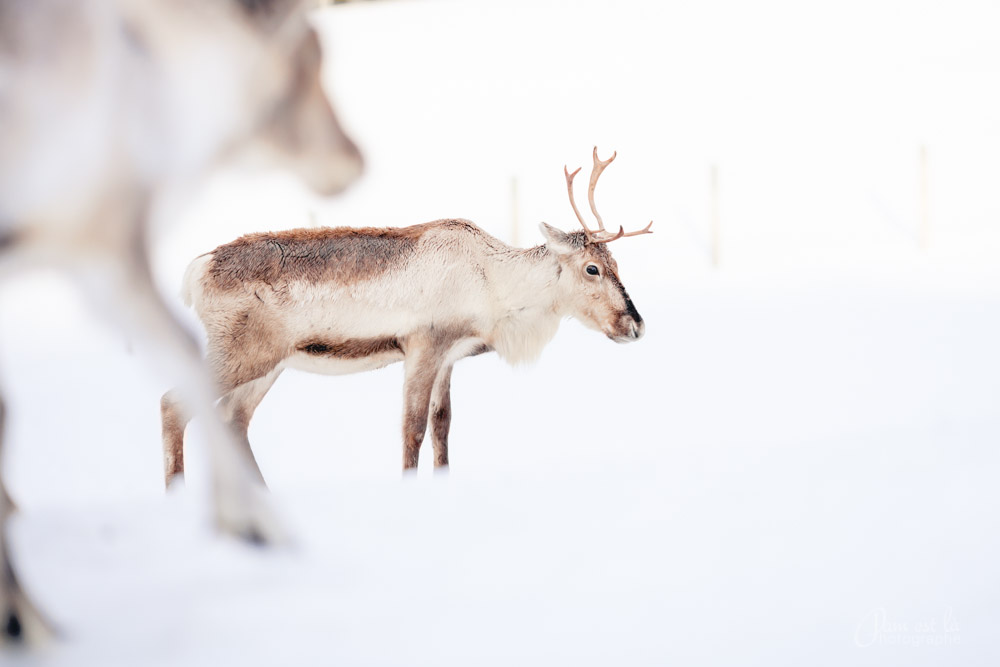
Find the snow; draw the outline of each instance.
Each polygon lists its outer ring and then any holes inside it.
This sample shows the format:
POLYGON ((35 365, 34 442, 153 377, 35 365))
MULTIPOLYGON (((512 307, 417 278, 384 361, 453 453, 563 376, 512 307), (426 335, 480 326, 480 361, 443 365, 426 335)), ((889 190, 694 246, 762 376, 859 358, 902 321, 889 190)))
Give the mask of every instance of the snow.
POLYGON ((399 479, 401 367, 337 379, 286 371, 260 407, 249 434, 276 503, 297 538, 289 549, 259 550, 214 535, 208 523, 206 473, 197 431, 189 434, 188 487, 162 495, 158 397, 167 387, 146 369, 142 341, 126 341, 90 314, 71 287, 48 273, 17 277, 0 288, 0 366, 9 409, 4 478, 22 510, 12 526, 13 555, 24 583, 62 632, 61 640, 37 652, 0 652, 5 665, 428 664, 993 664, 997 662, 1000 426, 1000 311, 998 170, 1000 57, 995 6, 968 2, 937 8, 880 2, 806 11, 797 4, 674 3, 451 3, 429 1, 347 5, 316 16, 330 50, 330 88, 341 116, 366 154, 367 178, 343 197, 319 201, 282 176, 222 173, 163 231, 155 249, 160 284, 173 296, 189 259, 246 231, 320 224, 402 225, 448 216, 468 217, 502 238, 537 244, 537 221, 572 227, 561 167, 588 166, 591 146, 620 151, 597 196, 605 219, 632 229, 654 218, 655 235, 614 244, 625 282, 648 327, 644 340, 621 347, 568 321, 536 365, 511 369, 492 355, 465 360, 454 371, 451 474, 434 477, 426 452, 417 478, 399 479), (720 165, 723 266, 713 270, 708 255, 708 170, 720 165), (917 245, 919 145, 928 149, 932 236, 926 252, 917 245), (511 180, 517 178, 517 228, 512 230, 511 180))

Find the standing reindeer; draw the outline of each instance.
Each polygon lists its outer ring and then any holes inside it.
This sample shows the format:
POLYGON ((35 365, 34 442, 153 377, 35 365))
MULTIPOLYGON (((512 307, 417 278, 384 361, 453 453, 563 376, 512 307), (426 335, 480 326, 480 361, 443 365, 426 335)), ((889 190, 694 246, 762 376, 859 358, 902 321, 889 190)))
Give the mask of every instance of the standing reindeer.
MULTIPOLYGON (((0 8, 0 262, 5 272, 27 265, 49 265, 67 272, 101 311, 137 339, 155 346, 160 367, 177 387, 186 409, 204 421, 213 465, 215 517, 221 529, 263 542, 280 533, 257 481, 235 438, 214 407, 216 392, 192 338, 171 313, 154 286, 146 247, 150 206, 165 189, 195 182, 217 162, 250 152, 273 165, 291 168, 319 193, 338 193, 361 173, 361 155, 339 125, 320 83, 321 50, 316 36, 295 0, 2 0, 0 8)), ((6 537, 6 521, 13 505, 0 480, 0 640, 38 640, 49 634, 46 625, 15 578, 6 537)))
MULTIPOLYGON (((430 420, 436 469, 448 466, 451 370, 457 360, 493 350, 510 363, 533 360, 554 335, 561 320, 570 315, 620 343, 636 341, 644 334, 644 323, 625 290, 607 244, 623 237, 649 233, 651 224, 638 232, 607 232, 593 199, 601 171, 615 158, 599 161, 596 146, 588 196, 599 229, 589 229, 576 206, 571 185, 577 172, 565 172, 570 201, 583 230, 567 234, 542 222, 546 244, 528 249, 511 248, 465 220, 443 220, 402 228, 323 228, 248 235, 193 260, 184 279, 185 301, 194 307, 208 331, 208 360, 221 390, 223 412, 252 460, 247 431, 253 412, 285 367, 329 374, 343 374, 376 369, 398 361, 404 361, 403 469, 415 469, 426 428, 430 420)), ((169 392, 162 401, 166 483, 184 471, 182 453, 185 418, 169 392)))

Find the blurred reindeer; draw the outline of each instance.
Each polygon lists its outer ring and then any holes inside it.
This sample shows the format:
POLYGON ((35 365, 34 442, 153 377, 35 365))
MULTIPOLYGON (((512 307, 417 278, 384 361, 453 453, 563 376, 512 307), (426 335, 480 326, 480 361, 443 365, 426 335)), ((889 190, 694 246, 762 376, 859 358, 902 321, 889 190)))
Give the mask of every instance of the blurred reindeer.
MULTIPOLYGON (((196 181, 218 162, 251 156, 270 164, 291 169, 320 194, 338 193, 359 176, 362 165, 360 153, 339 125, 320 85, 321 49, 303 11, 291 0, 3 0, 0 4, 0 262, 6 272, 28 266, 55 266, 67 272, 96 307, 130 334, 155 346, 160 367, 176 385, 186 410, 203 421, 212 453, 215 519, 221 529, 255 541, 268 541, 281 535, 249 462, 213 406, 217 393, 200 360, 196 343, 170 312, 154 286, 147 249, 149 211, 154 198, 168 188, 196 181)), ((48 633, 44 622, 18 583, 10 563, 5 524, 13 504, 0 481, 0 635, 10 640, 41 639, 48 633)))

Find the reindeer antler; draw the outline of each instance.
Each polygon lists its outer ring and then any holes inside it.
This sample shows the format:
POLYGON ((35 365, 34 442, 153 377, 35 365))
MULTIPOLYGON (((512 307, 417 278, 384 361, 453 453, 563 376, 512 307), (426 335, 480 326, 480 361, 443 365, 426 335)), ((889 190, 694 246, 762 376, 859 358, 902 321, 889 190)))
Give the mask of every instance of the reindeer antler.
POLYGON ((616 150, 613 154, 612 157, 605 161, 601 161, 598 156, 597 147, 595 146, 593 152, 593 160, 594 164, 592 170, 588 192, 588 196, 590 207, 598 223, 600 232, 606 231, 601 217, 597 210, 594 199, 594 195, 598 179, 608 165, 615 159, 617 155, 616 150))
POLYGON ((577 218, 584 230, 588 239, 592 237, 593 233, 587 226, 576 205, 573 190, 573 179, 580 170, 582 168, 578 168, 572 173, 568 172, 568 167, 564 166, 564 171, 566 179, 569 198, 574 212, 577 218))
POLYGON ((622 238, 652 233, 650 228, 654 221, 651 221, 646 227, 641 230, 625 233, 622 226, 614 236, 604 238, 592 238, 591 243, 607 243, 622 238))
POLYGON ((565 165, 564 170, 566 178, 569 197, 574 212, 585 232, 588 242, 593 243, 607 243, 625 237, 651 233, 652 220, 644 229, 633 232, 625 233, 621 225, 618 232, 613 234, 606 231, 601 217, 597 210, 594 199, 594 195, 598 179, 605 169, 617 156, 617 151, 608 159, 604 161, 600 160, 595 145, 593 153, 594 166, 591 175, 588 193, 588 197, 591 209, 598 223, 598 230, 588 228, 576 205, 573 193, 573 179, 580 169, 570 173, 565 165))

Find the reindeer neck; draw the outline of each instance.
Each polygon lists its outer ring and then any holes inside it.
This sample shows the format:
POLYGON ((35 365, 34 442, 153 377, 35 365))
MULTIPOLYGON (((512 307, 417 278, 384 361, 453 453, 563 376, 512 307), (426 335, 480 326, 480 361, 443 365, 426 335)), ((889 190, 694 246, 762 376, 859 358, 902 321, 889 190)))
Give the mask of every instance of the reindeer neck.
POLYGON ((517 363, 534 361, 554 335, 562 318, 558 295, 559 267, 558 262, 544 245, 528 249, 505 247, 493 255, 496 294, 500 307, 491 342, 500 356, 511 363, 517 363))

